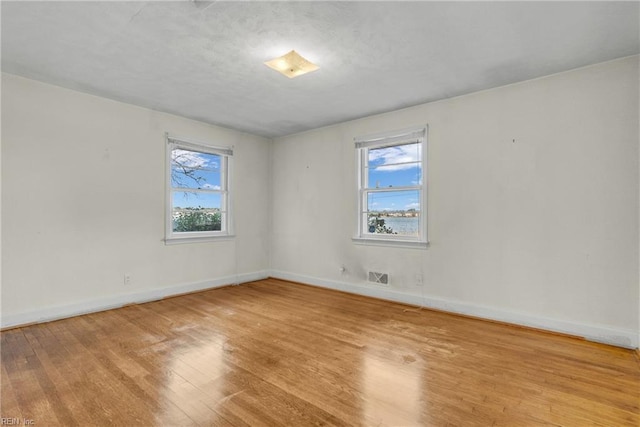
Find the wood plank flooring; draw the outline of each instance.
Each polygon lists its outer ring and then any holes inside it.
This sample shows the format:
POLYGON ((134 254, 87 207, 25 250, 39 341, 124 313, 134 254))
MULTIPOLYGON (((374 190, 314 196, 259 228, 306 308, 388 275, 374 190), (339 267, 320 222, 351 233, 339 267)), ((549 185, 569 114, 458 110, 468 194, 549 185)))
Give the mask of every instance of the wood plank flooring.
POLYGON ((312 426, 640 426, 640 366, 635 352, 556 335, 442 313, 271 279, 1 332, 1 417, 32 420, 35 426, 312 426))

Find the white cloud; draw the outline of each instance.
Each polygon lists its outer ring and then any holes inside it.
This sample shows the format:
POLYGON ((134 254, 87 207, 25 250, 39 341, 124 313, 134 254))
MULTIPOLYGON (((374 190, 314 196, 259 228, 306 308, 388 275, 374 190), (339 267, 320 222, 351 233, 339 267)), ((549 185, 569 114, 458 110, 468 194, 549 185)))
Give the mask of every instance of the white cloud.
POLYGON ((405 206, 405 209, 416 209, 420 208, 420 204, 416 202, 412 202, 414 203, 410 203, 405 206))
POLYGON ((381 171, 394 171, 408 169, 416 167, 415 163, 406 164, 410 162, 417 162, 421 160, 421 144, 408 144, 405 145, 369 150, 369 163, 376 163, 376 170, 381 171), (378 163, 379 159, 383 162, 378 163))
POLYGON ((202 186, 203 189, 219 190, 222 188, 218 185, 214 185, 207 183, 202 186))
POLYGON ((207 155, 201 153, 179 149, 173 149, 171 155, 173 164, 190 169, 196 169, 198 170, 208 168, 213 168, 217 167, 217 163, 208 158, 207 155))

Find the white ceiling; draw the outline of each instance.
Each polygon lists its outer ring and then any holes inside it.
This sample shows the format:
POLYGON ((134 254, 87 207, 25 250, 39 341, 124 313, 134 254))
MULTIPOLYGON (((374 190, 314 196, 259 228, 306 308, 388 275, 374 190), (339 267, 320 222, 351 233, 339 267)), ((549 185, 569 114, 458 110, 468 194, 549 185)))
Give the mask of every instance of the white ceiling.
POLYGON ((197 1, 159 2, 1 2, 2 23, 2 70, 8 72, 74 89, 268 137, 281 136, 352 119, 525 80, 607 60, 639 53, 639 2, 211 2, 197 1), (262 64, 293 49, 319 65, 318 71, 290 80, 262 64))

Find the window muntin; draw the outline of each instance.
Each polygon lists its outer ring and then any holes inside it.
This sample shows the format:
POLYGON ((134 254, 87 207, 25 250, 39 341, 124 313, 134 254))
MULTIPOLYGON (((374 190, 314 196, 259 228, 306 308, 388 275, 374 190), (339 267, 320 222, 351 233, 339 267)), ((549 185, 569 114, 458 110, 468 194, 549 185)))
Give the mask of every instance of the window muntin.
POLYGON ((168 136, 168 191, 167 240, 217 237, 230 235, 229 171, 233 153, 231 149, 214 147, 174 138, 168 136))
POLYGON ((426 127, 422 129, 396 132, 381 137, 356 139, 356 146, 358 153, 359 177, 359 208, 357 240, 405 241, 415 243, 426 242, 426 219, 424 215, 426 196, 423 180, 425 162, 424 150, 426 127))

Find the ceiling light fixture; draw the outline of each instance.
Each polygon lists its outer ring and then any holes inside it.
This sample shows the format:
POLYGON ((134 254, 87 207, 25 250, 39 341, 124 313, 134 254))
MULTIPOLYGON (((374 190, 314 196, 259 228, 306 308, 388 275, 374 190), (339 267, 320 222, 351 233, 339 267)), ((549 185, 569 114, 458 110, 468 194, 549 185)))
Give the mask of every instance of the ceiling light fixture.
POLYGON ((286 76, 289 78, 293 78, 319 69, 319 67, 301 56, 294 50, 282 56, 266 62, 264 64, 286 76))

